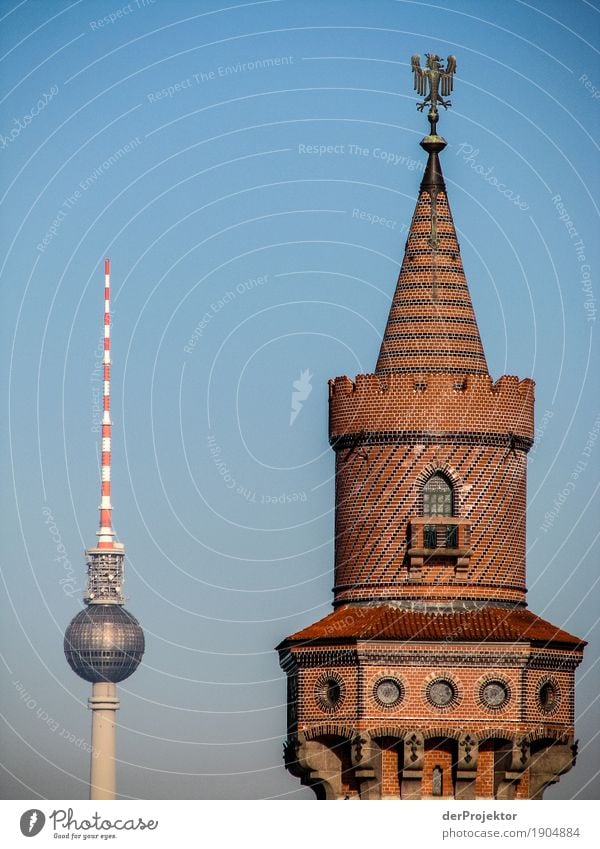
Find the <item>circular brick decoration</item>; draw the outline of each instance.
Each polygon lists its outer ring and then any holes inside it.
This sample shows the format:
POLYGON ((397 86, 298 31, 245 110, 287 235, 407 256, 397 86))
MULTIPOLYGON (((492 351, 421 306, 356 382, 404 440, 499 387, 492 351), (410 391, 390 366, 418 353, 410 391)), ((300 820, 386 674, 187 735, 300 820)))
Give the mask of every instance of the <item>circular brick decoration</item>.
POLYGON ((373 692, 374 699, 381 707, 388 708, 395 706, 404 698, 404 687, 401 681, 395 678, 390 677, 386 677, 378 680, 375 684, 373 692))
POLYGON ((430 704, 439 709, 448 709, 454 706, 458 700, 458 693, 456 685, 450 680, 446 678, 436 678, 427 685, 426 692, 426 697, 430 704))
POLYGON ((560 704, 560 689, 557 682, 554 678, 544 678, 538 683, 537 697, 539 706, 542 712, 548 715, 555 713, 558 709, 560 704))
POLYGON ((482 682, 479 689, 479 702, 486 708, 494 711, 503 709, 507 705, 511 695, 510 688, 507 682, 501 679, 487 679, 482 682))
POLYGON ((337 672, 325 672, 317 681, 315 685, 315 700, 320 709, 329 713, 336 711, 344 701, 345 695, 345 686, 342 678, 337 672))

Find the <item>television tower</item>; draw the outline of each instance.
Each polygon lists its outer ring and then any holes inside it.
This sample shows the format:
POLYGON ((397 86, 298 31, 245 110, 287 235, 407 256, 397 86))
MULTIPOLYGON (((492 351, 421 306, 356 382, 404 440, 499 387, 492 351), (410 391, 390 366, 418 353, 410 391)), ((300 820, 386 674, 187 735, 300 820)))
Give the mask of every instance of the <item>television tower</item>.
POLYGON ((123 607, 125 600, 122 591, 124 576, 124 546, 115 540, 112 526, 111 483, 110 352, 110 259, 105 261, 102 448, 100 523, 97 546, 86 550, 88 577, 84 600, 86 607, 73 618, 65 633, 64 648, 67 661, 76 674, 93 685, 88 705, 92 712, 90 799, 114 800, 116 789, 115 761, 116 749, 116 713, 120 703, 116 693, 116 683, 125 680, 136 670, 143 656, 145 644, 143 631, 137 620, 123 607))

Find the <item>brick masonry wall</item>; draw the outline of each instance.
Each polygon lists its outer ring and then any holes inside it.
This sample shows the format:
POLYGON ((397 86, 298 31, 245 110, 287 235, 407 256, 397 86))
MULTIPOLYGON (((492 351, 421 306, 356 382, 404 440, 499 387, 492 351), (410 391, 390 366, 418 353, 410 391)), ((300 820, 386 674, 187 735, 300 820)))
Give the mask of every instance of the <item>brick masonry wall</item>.
POLYGON ((475 786, 476 798, 494 798, 494 765, 495 761, 494 748, 493 743, 485 743, 480 746, 478 767, 475 786))
POLYGON ((375 599, 423 599, 486 598, 511 602, 523 601, 525 592, 525 562, 526 456, 523 451, 493 445, 375 445, 348 452, 338 451, 336 461, 335 602, 375 599), (422 516, 422 485, 435 470, 442 470, 454 486, 455 515, 470 522, 470 547, 473 551, 467 572, 458 576, 453 560, 432 559, 425 562, 419 579, 410 574, 407 558, 409 520, 422 516))
POLYGON ((381 792, 382 798, 398 798, 400 795, 400 785, 399 778, 401 767, 402 747, 398 745, 398 741, 391 738, 380 738, 380 745, 382 749, 381 780, 381 792))
POLYGON ((528 668, 543 661, 540 652, 525 644, 493 646, 478 644, 443 645, 443 656, 437 643, 422 644, 394 643, 369 643, 369 651, 374 654, 385 653, 389 659, 384 664, 362 658, 352 665, 312 665, 313 648, 301 647, 291 649, 298 665, 298 730, 305 731, 308 727, 329 722, 361 730, 371 730, 391 726, 404 729, 416 728, 433 732, 441 727, 486 735, 493 729, 500 729, 506 737, 539 731, 544 734, 550 729, 560 729, 560 733, 571 733, 574 720, 573 699, 574 672, 565 668, 573 652, 562 652, 562 664, 551 657, 544 668, 528 668), (447 707, 435 707, 427 693, 428 685, 439 678, 448 681, 455 687, 456 696, 447 707), (387 706, 378 700, 375 689, 381 679, 391 679, 398 684, 401 696, 397 703, 387 706), (491 707, 483 700, 482 691, 485 684, 499 681, 506 687, 508 698, 500 707, 491 707), (328 706, 322 699, 323 683, 330 679, 340 683, 341 698, 336 705, 328 706), (539 694, 541 685, 551 682, 556 694, 556 702, 548 711, 541 707, 539 694), (507 660, 496 664, 495 659, 504 654, 507 660), (469 658, 468 666, 462 660, 466 652, 469 658))
POLYGON ((427 740, 425 751, 422 784, 422 798, 433 798, 433 774, 435 767, 439 767, 443 772, 441 798, 453 798, 454 790, 452 775, 452 766, 456 761, 456 745, 454 741, 439 739, 427 740))
MULTIPOLYGON (((494 645, 463 642, 459 644, 436 644, 369 641, 351 653, 345 649, 345 663, 323 665, 324 642, 317 649, 307 645, 291 647, 299 683, 298 725, 291 733, 303 733, 307 739, 325 741, 341 758, 343 792, 355 796, 359 791, 353 775, 349 748, 360 735, 364 743, 372 736, 382 751, 376 792, 383 798, 402 798, 404 779, 411 776, 404 768, 404 739, 416 732, 424 736, 425 752, 419 784, 420 799, 433 797, 435 767, 442 769, 442 796, 449 799, 455 794, 454 769, 465 753, 458 743, 466 733, 479 740, 478 761, 474 763, 475 797, 493 799, 507 771, 513 772, 513 742, 526 737, 534 749, 536 741, 569 740, 573 735, 573 678, 573 652, 536 649, 524 644, 494 645), (434 705, 427 686, 440 679, 450 682, 456 689, 456 696, 445 708, 434 705), (483 686, 501 681, 509 696, 498 708, 484 703, 483 686), (400 695, 396 703, 387 705, 377 696, 377 684, 383 680, 396 682, 400 695), (337 705, 323 706, 323 681, 336 681, 341 695, 337 705), (540 703, 540 687, 550 682, 556 695, 555 705, 548 711, 540 703), (381 654, 386 656, 385 663, 368 659, 381 654)), ((512 789, 516 798, 529 798, 529 777, 526 769, 512 789)))
POLYGON ((527 670, 525 677, 522 698, 524 719, 543 722, 547 724, 561 724, 574 725, 574 687, 573 676, 571 672, 553 668, 548 669, 533 669, 527 670), (540 689, 548 682, 555 692, 553 704, 549 705, 547 709, 541 709, 539 699, 540 689))

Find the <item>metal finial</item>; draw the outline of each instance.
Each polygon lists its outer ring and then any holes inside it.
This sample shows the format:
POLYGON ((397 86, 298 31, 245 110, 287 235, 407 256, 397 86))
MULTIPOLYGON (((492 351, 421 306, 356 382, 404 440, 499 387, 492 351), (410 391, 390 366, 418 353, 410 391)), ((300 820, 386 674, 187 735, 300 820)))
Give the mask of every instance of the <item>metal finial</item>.
POLYGON ((420 56, 416 54, 412 56, 411 63, 414 79, 414 89, 424 98, 423 102, 417 104, 417 109, 422 112, 425 106, 429 105, 428 117, 430 124, 430 136, 437 136, 437 123, 439 118, 438 103, 446 109, 453 104, 448 100, 443 100, 453 91, 453 77, 456 70, 456 57, 452 55, 448 56, 446 68, 442 68, 441 59, 437 54, 426 53, 427 67, 422 69, 420 63, 420 56), (426 92, 429 86, 429 93, 426 92))

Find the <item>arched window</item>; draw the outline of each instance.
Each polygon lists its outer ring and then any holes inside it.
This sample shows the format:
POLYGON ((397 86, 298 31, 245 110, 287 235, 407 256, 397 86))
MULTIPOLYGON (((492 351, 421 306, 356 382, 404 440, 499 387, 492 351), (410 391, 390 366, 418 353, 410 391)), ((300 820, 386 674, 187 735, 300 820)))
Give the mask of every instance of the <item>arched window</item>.
POLYGON ((452 487, 446 478, 440 473, 435 473, 425 484, 423 488, 423 514, 427 516, 452 516, 454 512, 453 497, 452 487))

